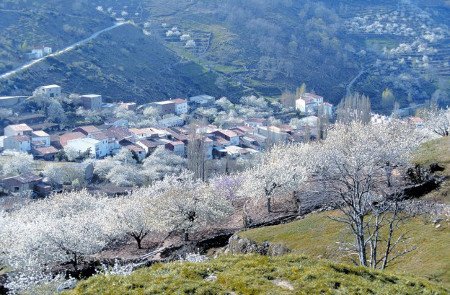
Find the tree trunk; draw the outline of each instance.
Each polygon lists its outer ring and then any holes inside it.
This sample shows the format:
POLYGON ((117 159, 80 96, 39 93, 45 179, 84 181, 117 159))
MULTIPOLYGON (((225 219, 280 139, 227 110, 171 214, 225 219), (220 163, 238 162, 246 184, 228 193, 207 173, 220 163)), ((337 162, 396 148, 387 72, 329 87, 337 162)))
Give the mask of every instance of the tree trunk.
POLYGON ((298 193, 299 192, 294 191, 293 194, 294 201, 296 205, 297 209, 297 214, 300 215, 301 213, 301 204, 300 197, 298 193))
POLYGON ((271 199, 272 199, 271 197, 267 197, 267 207, 268 213, 271 213, 272 212, 272 208, 271 199))
POLYGON ((356 224, 357 232, 356 240, 359 259, 362 266, 367 266, 367 257, 365 244, 364 225, 364 217, 362 216, 358 216, 356 220, 357 220, 358 224, 356 224))
POLYGON ((183 238, 184 242, 188 242, 189 240, 189 233, 186 229, 186 231, 184 231, 183 238))
POLYGON ((135 237, 135 239, 137 243, 138 249, 142 249, 142 238, 138 237, 135 237))

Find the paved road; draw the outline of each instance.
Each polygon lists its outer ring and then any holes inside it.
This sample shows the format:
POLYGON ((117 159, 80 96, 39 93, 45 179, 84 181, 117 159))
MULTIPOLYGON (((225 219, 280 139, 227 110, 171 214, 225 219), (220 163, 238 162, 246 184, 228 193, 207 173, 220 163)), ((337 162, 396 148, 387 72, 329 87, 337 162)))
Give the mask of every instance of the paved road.
POLYGON ((111 26, 99 31, 87 38, 77 42, 61 50, 55 52, 46 56, 29 62, 23 65, 18 68, 0 75, 0 80, 4 80, 9 78, 27 69, 36 64, 41 62, 50 57, 54 57, 58 56, 62 54, 73 50, 79 46, 84 44, 96 38, 100 35, 104 33, 114 29, 125 24, 129 24, 131 22, 119 22, 111 26))

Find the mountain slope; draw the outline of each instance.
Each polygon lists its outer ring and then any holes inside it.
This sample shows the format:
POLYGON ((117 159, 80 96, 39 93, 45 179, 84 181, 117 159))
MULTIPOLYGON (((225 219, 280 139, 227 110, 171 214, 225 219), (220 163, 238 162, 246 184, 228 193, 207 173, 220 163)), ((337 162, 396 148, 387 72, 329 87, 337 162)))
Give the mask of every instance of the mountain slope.
POLYGON ((147 102, 170 97, 193 95, 203 93, 220 94, 219 88, 215 84, 217 76, 192 62, 183 62, 174 54, 156 40, 142 33, 140 29, 130 24, 126 24, 99 36, 95 39, 73 50, 56 57, 50 57, 15 76, 5 81, 0 81, 0 94, 18 93, 23 94, 30 94, 33 89, 43 84, 60 84, 67 92, 90 93, 102 93, 106 100, 114 101, 118 100, 142 102, 147 102))
POLYGON ((0 35, 0 74, 8 70, 10 70, 28 61, 26 54, 31 51, 34 47, 45 46, 52 47, 54 51, 58 50, 86 37, 106 27, 110 26, 114 23, 114 19, 107 15, 99 12, 88 1, 54 0, 48 0, 44 1, 38 0, 6 0, 0 2, 0 29, 2 33, 0 35))

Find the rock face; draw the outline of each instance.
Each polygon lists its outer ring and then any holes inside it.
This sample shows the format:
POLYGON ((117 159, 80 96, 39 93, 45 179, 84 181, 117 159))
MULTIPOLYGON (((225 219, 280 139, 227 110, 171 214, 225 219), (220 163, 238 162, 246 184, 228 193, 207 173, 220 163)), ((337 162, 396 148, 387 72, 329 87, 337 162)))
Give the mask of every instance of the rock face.
POLYGON ((227 247, 227 252, 234 254, 248 254, 253 253, 263 255, 274 256, 278 256, 291 252, 288 248, 283 245, 279 244, 274 244, 267 242, 263 242, 261 245, 251 240, 246 238, 242 238, 235 234, 229 239, 229 243, 227 247))

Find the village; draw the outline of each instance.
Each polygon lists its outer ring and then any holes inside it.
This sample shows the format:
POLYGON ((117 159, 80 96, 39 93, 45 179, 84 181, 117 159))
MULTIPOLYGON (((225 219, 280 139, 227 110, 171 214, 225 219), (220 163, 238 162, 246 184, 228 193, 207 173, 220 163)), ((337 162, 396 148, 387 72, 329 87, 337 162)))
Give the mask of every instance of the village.
MULTIPOLYGON (((5 114, 3 118, 4 132, 0 139, 1 154, 0 159, 2 166, 12 158, 22 158, 26 153, 30 165, 12 171, 1 180, 2 193, 6 195, 40 197, 67 189, 84 188, 112 195, 127 194, 133 186, 140 186, 147 182, 130 172, 145 168, 130 167, 127 171, 113 171, 109 168, 109 177, 101 177, 95 171, 114 159, 124 158, 132 160, 121 161, 123 170, 131 161, 136 165, 150 163, 152 154, 159 162, 171 157, 177 161, 157 164, 172 166, 184 166, 187 158, 192 157, 194 148, 202 153, 201 161, 208 161, 208 167, 219 166, 224 169, 211 169, 211 174, 229 172, 239 161, 248 164, 260 153, 274 144, 300 143, 324 138, 327 128, 335 119, 335 107, 317 94, 305 92, 290 103, 294 107, 286 108, 277 103, 268 103, 263 98, 249 97, 240 100, 244 107, 232 104, 227 98, 217 99, 206 94, 185 99, 179 98, 155 102, 140 106, 135 103, 104 103, 101 94, 72 95, 66 96, 59 85, 47 85, 36 89, 31 97, 0 97, 0 106, 5 114), (71 126, 60 118, 67 115, 62 108, 46 109, 60 114, 46 114, 38 111, 17 113, 19 106, 37 98, 43 101, 63 101, 69 98, 76 107, 78 116, 95 117, 94 124, 83 124, 71 126), (110 174, 124 174, 120 181, 116 179, 120 176, 110 174)), ((372 123, 383 123, 388 117, 372 114, 372 123)), ((407 118, 410 122, 421 128, 423 121, 419 118, 407 118)), ((153 162, 149 166, 158 166, 153 162)), ((159 180, 152 176, 151 180, 159 180)))

